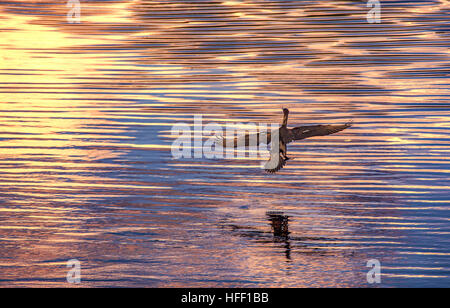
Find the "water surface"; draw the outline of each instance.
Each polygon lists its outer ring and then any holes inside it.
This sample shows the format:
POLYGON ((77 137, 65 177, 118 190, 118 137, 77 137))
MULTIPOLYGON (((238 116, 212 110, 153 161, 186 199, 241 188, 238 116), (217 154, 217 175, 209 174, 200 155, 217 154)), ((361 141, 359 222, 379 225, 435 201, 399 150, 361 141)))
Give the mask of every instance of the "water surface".
POLYGON ((449 286, 450 277, 450 170, 449 1, 382 1, 381 23, 369 24, 366 20, 367 7, 365 1, 81 1, 81 24, 67 23, 65 1, 10 1, 0 2, 0 286, 68 286, 66 261, 75 258, 82 262, 82 286, 215 287, 368 287, 366 261, 378 258, 382 267, 382 287, 449 286), (353 127, 335 135, 305 140, 289 146, 290 162, 275 176, 262 172, 256 159, 173 159, 171 129, 177 123, 193 124, 193 115, 202 115, 204 123, 279 123, 283 106, 291 110, 289 125, 338 124, 354 119, 353 127), (274 236, 266 211, 280 211, 289 217, 289 237, 274 236))

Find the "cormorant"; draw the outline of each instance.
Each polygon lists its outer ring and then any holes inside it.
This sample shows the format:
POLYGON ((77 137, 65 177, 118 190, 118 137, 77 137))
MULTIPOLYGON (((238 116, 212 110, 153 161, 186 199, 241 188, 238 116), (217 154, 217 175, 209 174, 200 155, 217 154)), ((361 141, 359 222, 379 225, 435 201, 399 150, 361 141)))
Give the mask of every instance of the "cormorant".
MULTIPOLYGON (((273 143, 270 153, 270 159, 265 163, 264 168, 267 173, 275 173, 285 166, 286 162, 290 159, 287 155, 287 149, 286 145, 291 142, 311 137, 329 135, 343 130, 351 126, 351 123, 340 125, 315 125, 295 127, 290 129, 287 126, 289 111, 287 108, 283 108, 283 119, 281 127, 278 129, 279 143, 278 149, 273 143)), ((234 138, 234 147, 238 147, 239 144, 243 143, 248 146, 251 138, 256 138, 257 144, 263 142, 269 144, 271 141, 271 132, 264 134, 259 133, 251 135, 247 134, 244 136, 245 140, 238 140, 238 138, 234 138)), ((223 145, 227 144, 224 138, 219 141, 223 145)))

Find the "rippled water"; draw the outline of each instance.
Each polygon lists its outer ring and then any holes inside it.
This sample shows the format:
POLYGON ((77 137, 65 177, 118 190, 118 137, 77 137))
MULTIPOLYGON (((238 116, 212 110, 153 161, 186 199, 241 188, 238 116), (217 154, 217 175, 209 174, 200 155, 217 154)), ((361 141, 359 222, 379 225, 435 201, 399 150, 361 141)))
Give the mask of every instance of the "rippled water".
POLYGON ((450 70, 449 1, 381 1, 381 23, 367 23, 365 1, 81 1, 81 23, 68 24, 66 1, 8 1, 0 3, 0 286, 66 286, 66 261, 75 258, 81 261, 81 286, 211 287, 216 286, 276 287, 281 286, 366 286, 367 260, 376 258, 381 262, 382 286, 450 286, 449 164, 450 144, 450 70), (170 148, 172 125, 183 122, 192 125, 194 115, 203 115, 203 123, 280 123, 282 106, 291 109, 289 125, 355 122, 353 127, 335 135, 305 140, 289 145, 290 162, 274 176, 260 170, 256 159, 173 159, 170 148), (280 211, 289 217, 289 236, 274 236, 266 211, 280 211))

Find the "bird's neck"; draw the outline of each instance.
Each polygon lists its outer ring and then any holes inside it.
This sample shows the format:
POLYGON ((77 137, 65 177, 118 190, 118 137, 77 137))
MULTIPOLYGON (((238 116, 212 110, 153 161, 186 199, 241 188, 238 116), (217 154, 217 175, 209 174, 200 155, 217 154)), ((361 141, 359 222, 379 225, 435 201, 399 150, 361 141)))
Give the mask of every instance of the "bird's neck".
POLYGON ((284 114, 283 119, 282 126, 286 127, 287 126, 288 116, 287 114, 284 114))

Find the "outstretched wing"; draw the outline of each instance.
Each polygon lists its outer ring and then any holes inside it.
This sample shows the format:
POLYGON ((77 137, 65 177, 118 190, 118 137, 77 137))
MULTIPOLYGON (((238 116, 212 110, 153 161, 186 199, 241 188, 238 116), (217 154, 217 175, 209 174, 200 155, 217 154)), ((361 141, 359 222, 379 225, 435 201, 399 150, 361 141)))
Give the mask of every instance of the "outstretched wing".
POLYGON ((264 164, 264 168, 266 172, 270 173, 274 173, 278 171, 285 166, 286 162, 286 160, 280 155, 280 151, 279 147, 275 147, 277 148, 272 148, 270 152, 270 157, 268 161, 264 164))
POLYGON ((272 157, 272 154, 271 157, 266 163, 264 166, 265 171, 269 173, 275 173, 285 166, 286 162, 281 156, 281 155, 278 156, 278 160, 276 157, 272 157))
POLYGON ((296 127, 291 129, 287 139, 287 143, 294 141, 316 136, 323 136, 333 134, 337 132, 341 131, 349 127, 351 127, 351 123, 340 125, 318 125, 306 126, 296 127))

